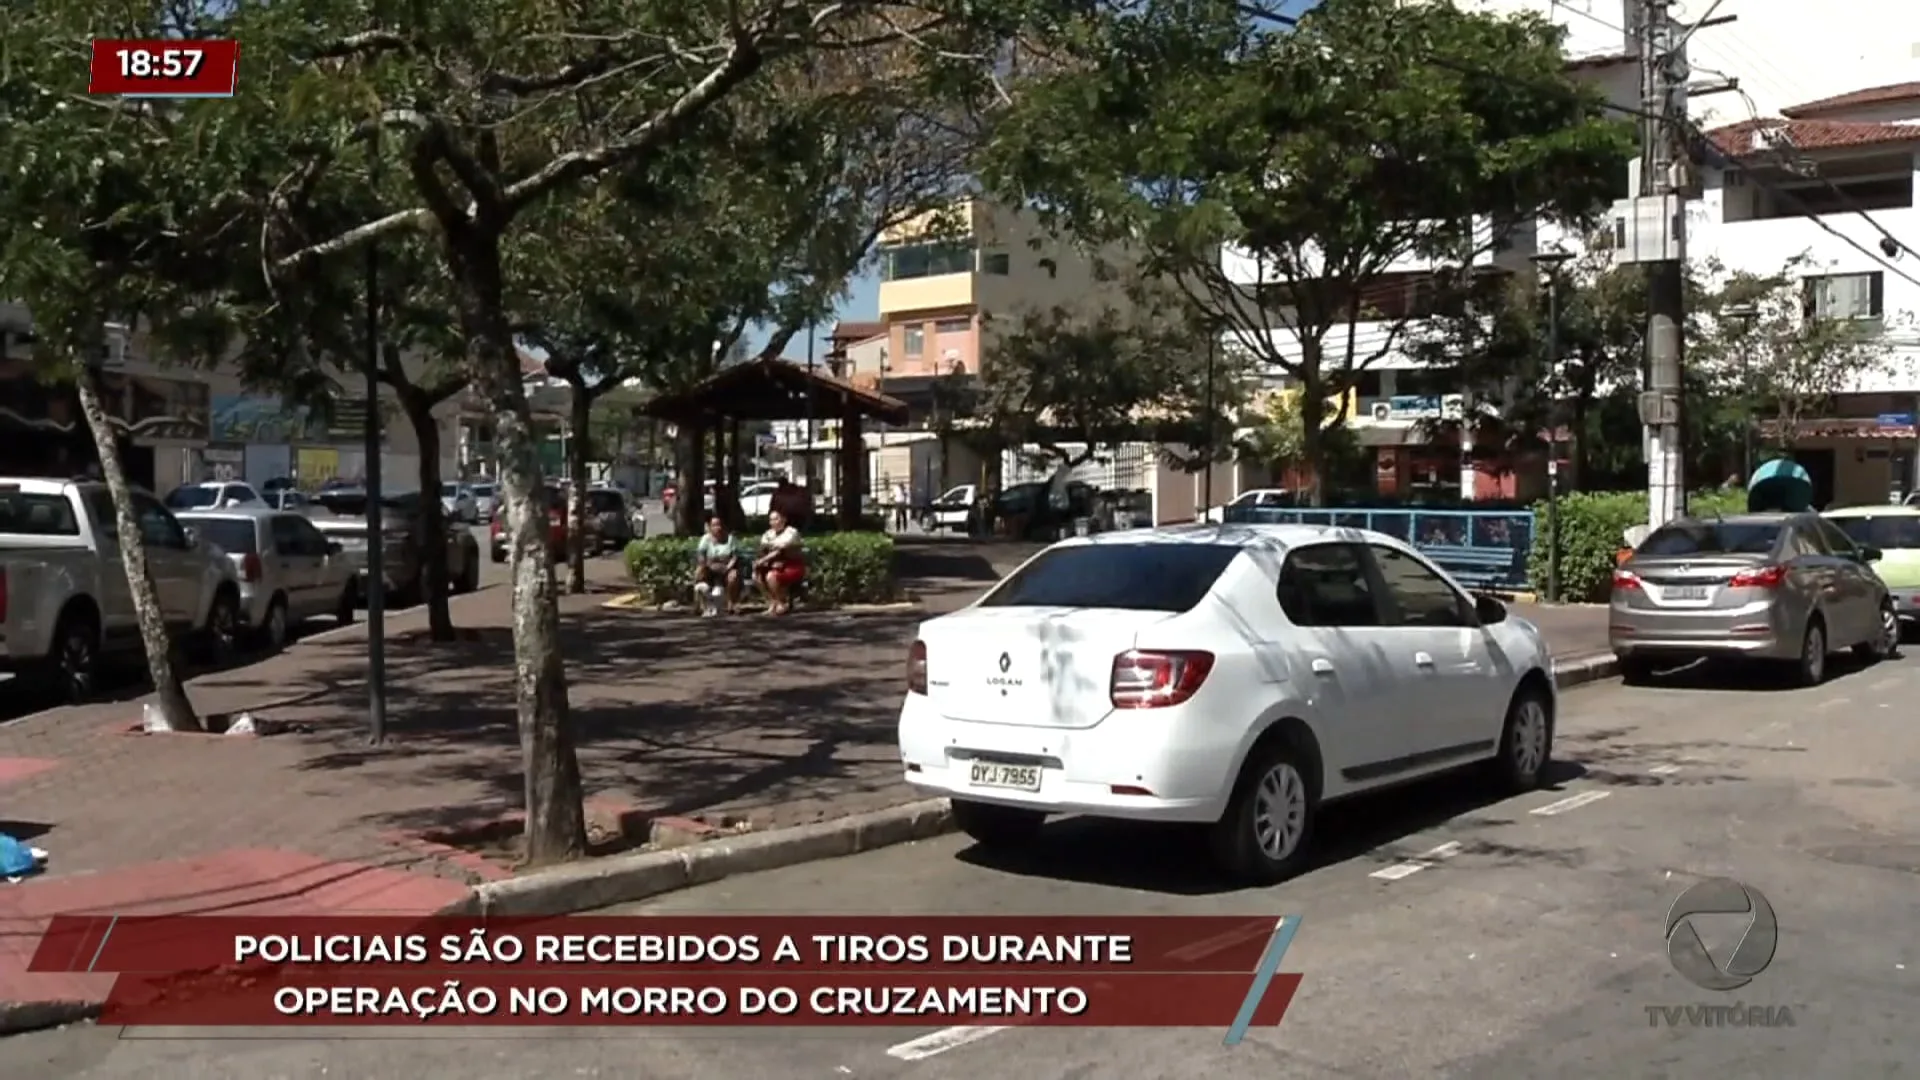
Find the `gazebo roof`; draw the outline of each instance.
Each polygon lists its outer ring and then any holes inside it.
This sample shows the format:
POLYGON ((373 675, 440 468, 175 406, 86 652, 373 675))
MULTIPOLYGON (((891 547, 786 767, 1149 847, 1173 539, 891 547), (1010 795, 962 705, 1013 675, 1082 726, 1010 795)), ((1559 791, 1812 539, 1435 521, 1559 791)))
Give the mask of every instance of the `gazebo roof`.
POLYGON ((686 391, 655 397, 638 411, 645 415, 679 424, 717 418, 744 420, 799 420, 811 417, 826 419, 853 414, 891 424, 905 424, 908 419, 908 404, 897 399, 870 391, 783 360, 769 359, 728 367, 686 391))

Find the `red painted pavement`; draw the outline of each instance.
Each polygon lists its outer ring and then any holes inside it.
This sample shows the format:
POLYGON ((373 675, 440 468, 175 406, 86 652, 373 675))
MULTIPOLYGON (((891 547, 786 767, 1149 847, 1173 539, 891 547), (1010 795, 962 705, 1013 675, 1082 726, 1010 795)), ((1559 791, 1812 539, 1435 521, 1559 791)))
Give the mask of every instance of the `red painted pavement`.
POLYGON ((59 762, 53 759, 8 757, 0 759, 0 785, 24 780, 57 767, 59 762))
POLYGON ((467 888, 455 881, 273 849, 237 849, 182 860, 144 863, 102 872, 32 880, 12 885, 0 884, 0 1002, 99 1002, 111 986, 113 975, 29 974, 25 969, 53 914, 415 915, 433 912, 466 896, 467 888))

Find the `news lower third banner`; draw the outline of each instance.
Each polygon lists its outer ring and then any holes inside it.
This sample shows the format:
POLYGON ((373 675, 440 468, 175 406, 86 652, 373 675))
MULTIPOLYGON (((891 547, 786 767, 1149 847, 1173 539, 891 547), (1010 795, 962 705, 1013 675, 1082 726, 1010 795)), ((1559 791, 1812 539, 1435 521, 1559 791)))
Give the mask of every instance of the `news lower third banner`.
POLYGON ((58 916, 39 943, 29 971, 115 975, 99 1022, 143 1026, 619 1026, 940 1026, 1225 1027, 1232 1045, 1252 1028, 1280 1023, 1302 979, 1278 970, 1299 924, 1298 917, 714 916, 610 918, 162 917, 58 916))

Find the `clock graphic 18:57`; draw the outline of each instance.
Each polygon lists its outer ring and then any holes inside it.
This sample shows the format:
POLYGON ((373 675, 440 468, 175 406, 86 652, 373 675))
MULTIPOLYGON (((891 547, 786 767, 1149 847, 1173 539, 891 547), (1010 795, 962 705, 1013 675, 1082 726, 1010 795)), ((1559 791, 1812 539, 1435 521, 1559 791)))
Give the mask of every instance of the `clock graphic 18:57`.
POLYGON ((221 40, 101 41, 94 41, 89 83, 89 93, 149 96, 231 96, 234 92, 238 52, 237 41, 221 40))

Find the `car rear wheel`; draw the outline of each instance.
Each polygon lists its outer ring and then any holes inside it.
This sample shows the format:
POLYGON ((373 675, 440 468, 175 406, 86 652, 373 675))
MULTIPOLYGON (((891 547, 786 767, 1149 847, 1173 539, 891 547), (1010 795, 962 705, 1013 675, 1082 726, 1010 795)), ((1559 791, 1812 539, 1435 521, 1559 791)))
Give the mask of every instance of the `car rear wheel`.
POLYGON ((1045 812, 971 801, 957 798, 950 800, 955 827, 978 843, 989 848, 1011 848, 1028 844, 1037 836, 1046 819, 1045 812))
POLYGON ((1318 809, 1316 792, 1309 782, 1310 767, 1305 756, 1283 742, 1257 747, 1244 767, 1226 812, 1212 828, 1211 846, 1216 862, 1237 881, 1262 885, 1277 883, 1298 873, 1305 865, 1318 809))
POLYGON ((359 601, 359 590, 354 581, 350 580, 343 587, 341 596, 337 602, 335 616, 339 625, 346 626, 354 622, 359 601))
POLYGON ((1812 687, 1820 685, 1825 679, 1828 643, 1823 620, 1817 615, 1810 620, 1806 630, 1800 654, 1794 664, 1792 672, 1795 684, 1801 687, 1812 687))
POLYGON ((85 611, 69 611, 60 617, 54 636, 55 651, 50 668, 52 690, 67 704, 82 704, 89 700, 98 689, 100 666, 100 627, 93 615, 85 611))
POLYGON ((1853 650, 1858 658, 1865 661, 1877 662, 1895 658, 1901 639, 1901 623, 1895 610, 1890 601, 1881 605, 1878 630, 1873 640, 1856 645, 1853 650))
POLYGON ((277 652, 285 647, 291 637, 288 610, 284 598, 276 596, 271 602, 261 629, 264 643, 269 650, 277 652))

